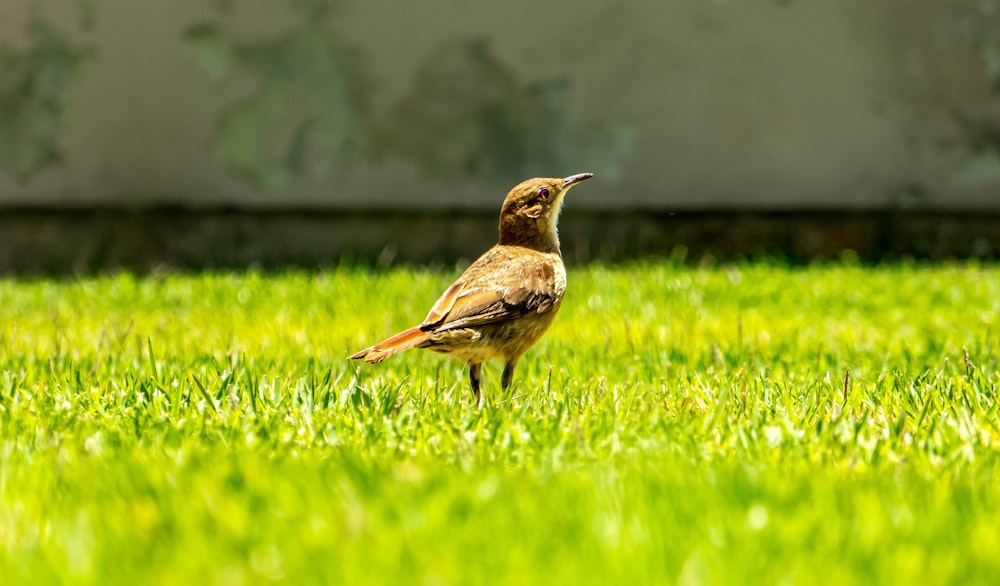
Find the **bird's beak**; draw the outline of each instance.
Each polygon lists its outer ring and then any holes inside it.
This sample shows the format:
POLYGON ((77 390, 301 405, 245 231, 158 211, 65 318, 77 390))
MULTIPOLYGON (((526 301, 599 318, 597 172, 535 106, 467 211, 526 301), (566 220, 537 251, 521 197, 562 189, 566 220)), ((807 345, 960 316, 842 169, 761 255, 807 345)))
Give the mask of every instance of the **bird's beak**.
POLYGON ((593 173, 581 173, 566 177, 563 182, 563 191, 574 185, 578 183, 593 177, 593 173))

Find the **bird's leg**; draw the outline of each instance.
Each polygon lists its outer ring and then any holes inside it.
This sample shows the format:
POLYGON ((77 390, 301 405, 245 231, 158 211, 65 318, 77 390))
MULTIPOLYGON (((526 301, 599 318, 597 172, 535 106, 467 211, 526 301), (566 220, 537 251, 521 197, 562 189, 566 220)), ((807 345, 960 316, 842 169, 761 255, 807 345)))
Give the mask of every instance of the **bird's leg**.
POLYGON ((501 379, 501 386, 503 390, 507 390, 512 381, 514 371, 518 358, 515 357, 507 361, 504 368, 501 379))
POLYGON ((475 363, 469 362, 469 374, 471 387, 477 406, 480 406, 481 394, 480 390, 481 382, 481 377, 482 363, 475 363))

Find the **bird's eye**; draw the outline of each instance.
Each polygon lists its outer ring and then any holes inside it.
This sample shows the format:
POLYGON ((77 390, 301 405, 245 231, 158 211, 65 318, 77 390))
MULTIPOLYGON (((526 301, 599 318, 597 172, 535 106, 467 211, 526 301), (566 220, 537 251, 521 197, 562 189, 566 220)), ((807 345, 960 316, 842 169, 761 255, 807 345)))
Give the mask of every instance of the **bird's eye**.
POLYGON ((548 188, 543 187, 538 189, 538 197, 542 200, 546 200, 549 198, 550 192, 548 188))

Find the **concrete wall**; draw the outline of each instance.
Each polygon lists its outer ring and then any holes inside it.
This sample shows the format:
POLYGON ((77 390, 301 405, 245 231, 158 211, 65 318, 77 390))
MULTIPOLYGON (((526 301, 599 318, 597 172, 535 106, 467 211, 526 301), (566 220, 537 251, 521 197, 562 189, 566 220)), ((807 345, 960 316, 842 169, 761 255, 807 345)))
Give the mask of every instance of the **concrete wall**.
POLYGON ((0 207, 175 204, 185 206, 474 209, 494 211, 507 188, 526 176, 597 172, 598 180, 573 194, 576 209, 905 209, 1000 210, 1000 104, 993 90, 1000 78, 999 3, 985 0, 725 0, 496 2, 348 0, 247 1, 5 0, 0 15, 0 207))

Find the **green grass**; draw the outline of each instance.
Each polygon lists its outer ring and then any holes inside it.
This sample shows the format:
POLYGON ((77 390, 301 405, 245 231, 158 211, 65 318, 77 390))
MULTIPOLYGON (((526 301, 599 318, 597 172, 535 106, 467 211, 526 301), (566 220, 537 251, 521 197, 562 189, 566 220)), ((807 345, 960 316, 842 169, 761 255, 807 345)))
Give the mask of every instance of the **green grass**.
POLYGON ((419 320, 455 272, 337 268, 323 273, 133 276, 125 274, 67 281, 0 281, 0 583, 205 583, 588 584, 996 583, 1000 576, 1000 371, 1000 269, 994 266, 893 264, 871 268, 848 263, 796 269, 763 262, 704 268, 648 263, 572 270, 563 311, 544 340, 521 361, 512 390, 501 394, 495 363, 485 371, 486 409, 473 408, 462 365, 429 352, 409 352, 377 366, 346 362, 345 355, 419 320))

